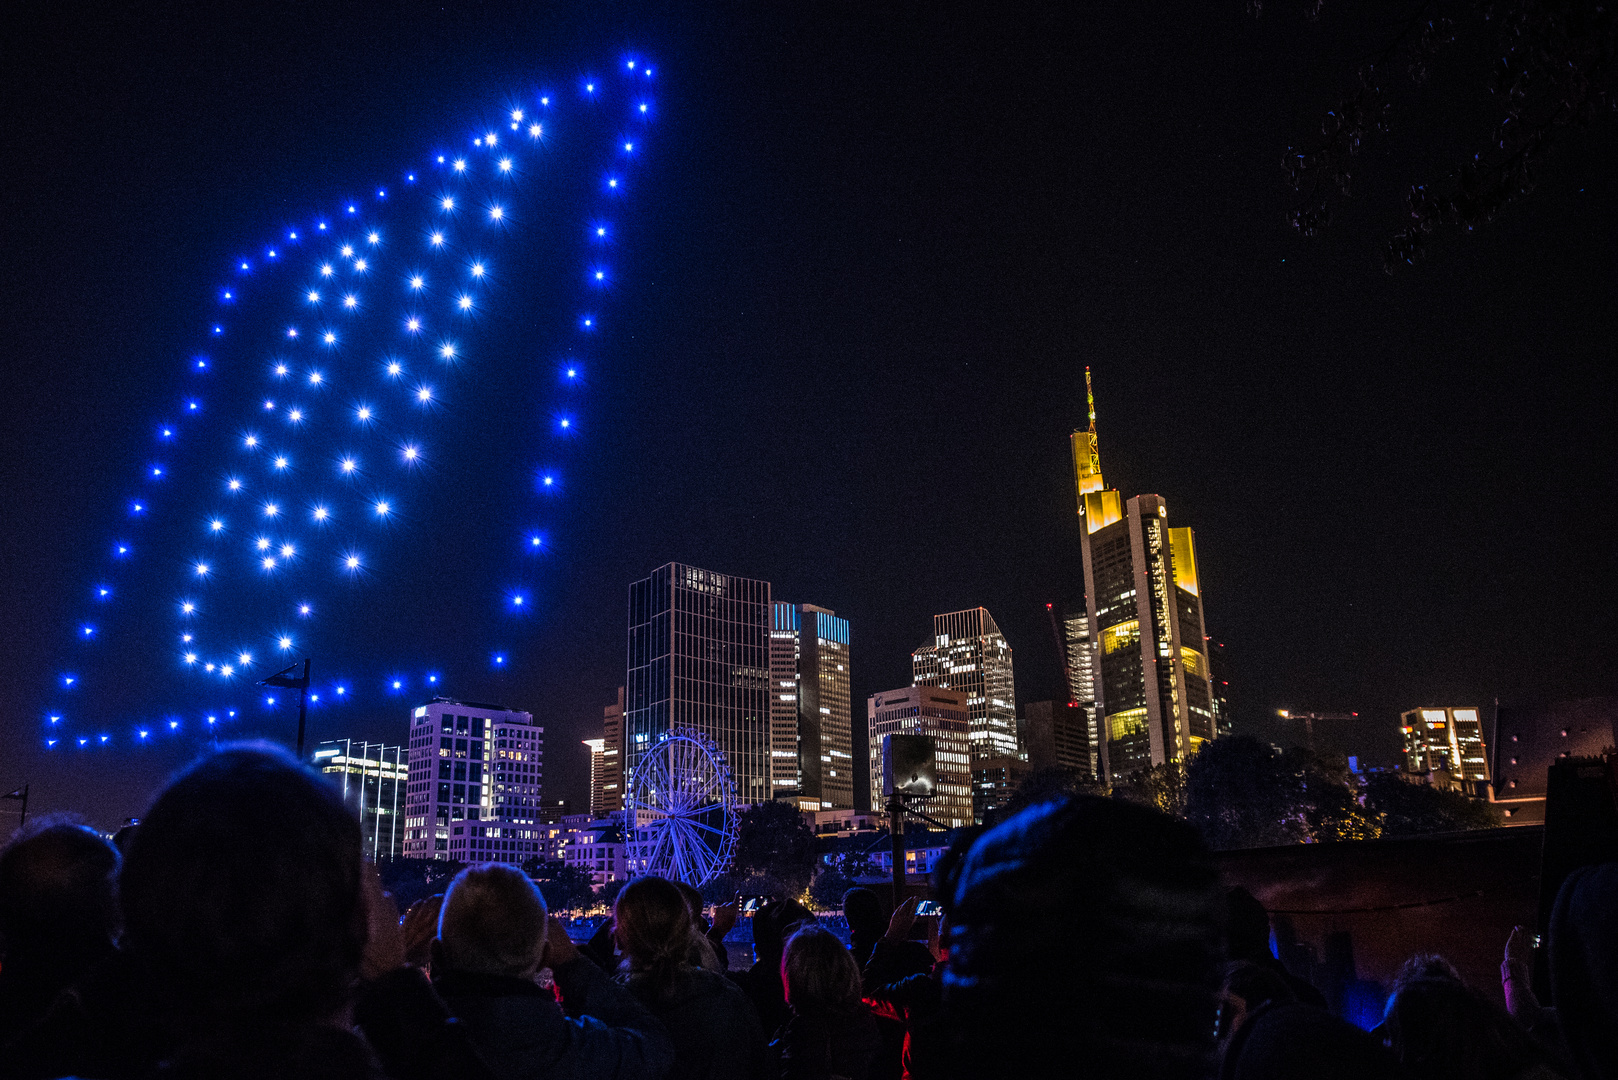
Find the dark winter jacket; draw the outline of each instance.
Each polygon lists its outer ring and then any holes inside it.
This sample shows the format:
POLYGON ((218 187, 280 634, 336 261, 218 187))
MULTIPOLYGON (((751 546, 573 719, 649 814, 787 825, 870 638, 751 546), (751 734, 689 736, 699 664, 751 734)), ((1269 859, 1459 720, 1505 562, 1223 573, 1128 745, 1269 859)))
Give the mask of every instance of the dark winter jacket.
POLYGON ((835 1011, 808 1010, 795 1014, 776 1034, 769 1046, 781 1080, 867 1080, 881 1044, 875 1020, 864 1003, 856 1002, 851 1008, 835 1011))
POLYGON ((435 970, 435 987, 466 1031, 467 1041, 499 1080, 656 1080, 666 1075, 674 1061, 673 1047, 663 1026, 631 995, 586 958, 579 957, 554 970, 561 1005, 552 992, 526 979, 435 970))
MULTIPOLYGON (((879 1021, 888 1021, 900 1025, 902 1075, 907 1080, 936 1075, 938 1071, 933 1066, 936 1055, 936 1039, 930 1037, 941 1008, 942 974, 941 965, 935 970, 909 976, 888 984, 867 989, 864 1000, 879 1021)), ((884 1055, 893 1051, 884 1038, 884 1055)))
POLYGON ((755 1011, 742 989, 725 976, 684 964, 670 986, 660 987, 645 975, 630 975, 623 984, 664 1025, 674 1045, 674 1065, 669 1080, 765 1080, 767 1065, 765 1036, 755 1011))

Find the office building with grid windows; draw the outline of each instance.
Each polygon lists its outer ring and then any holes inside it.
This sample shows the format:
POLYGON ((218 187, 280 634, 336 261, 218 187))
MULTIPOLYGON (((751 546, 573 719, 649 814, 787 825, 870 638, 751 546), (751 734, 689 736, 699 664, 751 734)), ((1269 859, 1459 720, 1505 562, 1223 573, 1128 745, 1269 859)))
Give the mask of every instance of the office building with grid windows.
POLYGON ((1420 777, 1435 786, 1452 787, 1474 796, 1487 797, 1490 773, 1479 708, 1475 707, 1427 707, 1410 710, 1402 714, 1401 723, 1406 759, 1406 772, 1420 777))
POLYGON ((712 740, 726 757, 739 803, 757 803, 772 798, 774 774, 771 765, 770 639, 771 613, 770 583, 706 570, 671 562, 629 586, 625 731, 625 783, 630 783, 641 757, 670 728, 692 729, 712 740))
POLYGON ((535 724, 531 714, 502 706, 437 698, 413 711, 410 730, 404 854, 408 857, 473 862, 493 861, 519 863, 539 853, 540 793, 543 777, 543 728, 535 724))
POLYGON ((362 830, 364 857, 375 861, 402 856, 405 836, 404 815, 408 769, 408 760, 403 747, 350 739, 321 741, 313 753, 313 764, 338 785, 344 800, 358 815, 362 830))
POLYGON ((1024 756, 1018 745, 1012 651, 990 613, 982 607, 935 616, 933 641, 913 651, 913 684, 959 690, 966 694, 971 716, 971 752, 974 761, 1001 756, 1024 756))
POLYGON ((1099 466, 1093 394, 1088 396, 1090 429, 1073 432, 1072 443, 1093 665, 1092 683, 1098 719, 1101 775, 1114 783, 1155 765, 1185 759, 1218 734, 1213 706, 1202 601, 1192 529, 1169 527, 1167 503, 1157 495, 1138 495, 1125 503, 1117 489, 1106 489, 1099 466))
POLYGON ((853 744, 850 695, 849 624, 827 608, 773 601, 770 640, 771 756, 774 797, 790 799, 803 811, 853 809, 854 788, 853 744))
POLYGON ((918 734, 933 737, 935 747, 936 796, 917 804, 920 810, 949 828, 973 824, 974 813, 972 779, 971 711, 966 691, 927 686, 914 686, 868 696, 867 703, 871 801, 875 810, 883 805, 882 786, 883 767, 882 736, 890 734, 918 734))

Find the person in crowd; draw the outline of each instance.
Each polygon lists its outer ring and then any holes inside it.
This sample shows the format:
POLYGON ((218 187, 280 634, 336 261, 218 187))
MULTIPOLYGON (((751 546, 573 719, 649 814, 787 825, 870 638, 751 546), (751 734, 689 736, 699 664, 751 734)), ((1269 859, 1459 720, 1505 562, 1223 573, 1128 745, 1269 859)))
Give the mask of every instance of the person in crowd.
POLYGON ((1581 867, 1568 876, 1560 888, 1551 915, 1548 938, 1550 985, 1563 1046, 1582 1080, 1618 1080, 1618 862, 1581 867))
MULTIPOLYGON (((362 858, 361 829, 334 786, 275 746, 242 743, 212 752, 179 775, 160 793, 130 844, 119 882, 127 957, 140 976, 140 999, 123 1005, 148 1004, 167 1042, 160 1055, 171 1077, 374 1077, 382 1074, 378 1058, 395 1064, 394 1077, 484 1076, 448 1021, 448 1014, 420 973, 405 967, 397 911, 362 858), (414 1019, 391 1038, 367 1040, 354 1032, 354 1016, 366 1010, 414 1019)), ((115 1075, 139 1074, 141 1062, 125 1058, 115 1075)))
POLYGON ((1379 1028, 1385 1044, 1411 1075, 1419 1080, 1560 1080, 1561 1074, 1551 1066, 1549 1055, 1505 1011, 1465 985, 1448 962, 1439 957, 1419 956, 1409 961, 1396 979, 1379 1028))
POLYGON ((781 961, 785 939, 800 926, 815 923, 814 914, 796 900, 771 900, 751 916, 756 960, 749 970, 737 976, 755 1009, 764 1030, 772 1033, 790 1018, 781 975, 781 961))
POLYGON ((1292 985, 1281 975, 1268 966, 1241 960, 1226 965, 1220 1009, 1219 1030, 1222 1046, 1227 1045, 1231 1037, 1241 1028, 1248 1017, 1269 1006, 1295 1003, 1298 999, 1292 985))
POLYGON ((975 1078, 1040 1075, 1058 1061, 1083 1062, 1094 1075, 1150 1080, 1204 1076, 1213 1065, 1225 899, 1211 859, 1195 829, 1151 808, 1120 800, 1077 796, 1029 807, 984 834, 966 856, 949 912, 948 961, 942 984, 938 1058, 953 1075, 975 1078))
MULTIPOLYGON (((687 959, 692 965, 723 974, 728 968, 728 957, 723 938, 735 921, 733 905, 729 923, 722 931, 704 917, 705 904, 700 893, 695 887, 683 882, 675 882, 687 905, 693 929, 690 954, 687 959)), ((717 921, 725 907, 731 905, 718 905, 715 912, 717 921)))
POLYGON ((850 931, 850 949, 857 963, 863 968, 869 961, 875 945, 883 936, 887 927, 883 902, 873 890, 862 887, 854 887, 845 892, 842 902, 842 909, 850 931))
MULTIPOLYGON (((917 900, 910 898, 893 913, 885 935, 874 944, 871 959, 862 976, 865 1003, 876 1017, 883 1047, 872 1067, 872 1080, 903 1076, 907 1080, 919 1080, 929 1075, 924 1048, 926 1027, 937 1015, 941 999, 942 966, 931 951, 908 937, 916 919, 917 900), (920 947, 930 963, 918 970, 909 953, 897 952, 902 947, 920 947)), ((932 945, 937 948, 938 932, 936 925, 931 932, 932 945)))
MULTIPOLYGON (((1313 1006, 1295 1001, 1272 1001, 1244 1017, 1225 1045, 1219 1080, 1409 1080, 1410 1075, 1376 1037, 1313 1006)), ((1272 973, 1264 972, 1263 978, 1272 978, 1272 973)), ((1149 1075, 1164 1075, 1159 1069, 1149 1075)))
POLYGON ((1271 950, 1271 929, 1268 911, 1245 887, 1231 886, 1226 892, 1227 912, 1227 961, 1243 962, 1269 969, 1290 986, 1296 1000, 1323 1010, 1328 1007, 1320 991, 1305 980, 1290 974, 1271 950))
POLYGON ((445 894, 439 893, 424 898, 411 905, 402 920, 401 926, 404 942, 406 963, 421 970, 430 977, 432 943, 436 939, 438 922, 445 894))
POLYGON ((829 931, 811 923, 796 930, 784 946, 781 962, 781 976, 791 1016, 769 1044, 782 1080, 829 1080, 834 1077, 866 1080, 882 1045, 874 1018, 861 999, 860 972, 849 950, 829 931))
POLYGON ((615 934, 627 968, 620 979, 630 992, 665 1025, 675 1050, 671 1080, 762 1080, 765 1074, 765 1037, 754 1010, 742 989, 724 976, 693 963, 692 940, 701 938, 693 925, 685 890, 661 878, 650 876, 635 879, 618 894, 614 912, 615 934))
POLYGON ((844 894, 843 909, 850 928, 851 950, 862 970, 866 986, 881 985, 931 970, 936 959, 934 953, 922 942, 909 940, 908 935, 915 922, 916 898, 909 898, 890 916, 884 913, 882 902, 873 890, 857 887, 844 894), (894 933, 894 919, 904 922, 904 932, 896 937, 894 933))
POLYGON ((549 916, 543 896, 533 881, 515 867, 490 863, 461 870, 445 893, 433 957, 434 985, 464 1029, 469 1044, 498 1080, 624 1080, 663 1077, 674 1063, 674 1049, 664 1028, 643 1005, 574 947, 561 923, 549 916), (547 965, 552 971, 556 993, 540 986, 535 977, 547 965))
POLYGON ((112 958, 121 924, 116 897, 116 877, 120 862, 119 852, 88 827, 58 817, 41 817, 17 834, 0 852, 0 1047, 7 1044, 43 1020, 61 994, 90 977, 112 958))

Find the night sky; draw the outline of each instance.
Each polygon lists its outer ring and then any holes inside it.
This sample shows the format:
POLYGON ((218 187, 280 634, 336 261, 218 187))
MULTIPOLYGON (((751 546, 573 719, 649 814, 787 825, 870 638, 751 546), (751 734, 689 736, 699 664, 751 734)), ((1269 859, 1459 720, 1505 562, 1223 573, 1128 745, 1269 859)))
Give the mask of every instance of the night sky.
MULTIPOLYGON (((1329 735, 1348 749, 1392 764, 1397 710, 1418 705, 1529 701, 1611 691, 1618 654, 1612 485, 1618 215, 1610 119, 1548 155, 1535 194, 1474 236, 1438 235, 1418 266, 1384 276, 1378 245, 1399 223, 1404 186, 1436 176, 1489 130, 1451 80, 1409 96, 1393 136, 1372 144, 1334 230, 1309 242, 1288 232, 1281 152, 1309 136, 1385 23, 1331 14, 1320 24, 1231 2, 1162 9, 912 5, 283 5, 267 10, 52 5, 6 16, 6 390, 3 620, 9 684, 0 718, 0 789, 30 781, 36 810, 77 809, 103 827, 140 812, 156 783, 206 744, 195 726, 143 748, 128 738, 143 719, 211 708, 176 664, 166 571, 133 571, 104 610, 92 606, 162 423, 193 388, 188 373, 237 255, 411 168, 536 86, 569 87, 634 55, 655 63, 657 114, 615 226, 604 331, 584 345, 567 336, 594 198, 605 143, 557 140, 553 205, 505 238, 507 279, 486 320, 490 351, 425 433, 437 455, 388 541, 390 566, 330 609, 315 678, 353 677, 352 701, 312 712, 310 737, 401 738, 409 705, 435 692, 529 709, 546 728, 548 793, 583 799, 588 738, 623 677, 626 584, 669 560, 773 581, 777 598, 829 607, 852 622, 853 699, 909 683, 909 657, 939 612, 986 605, 1014 646, 1020 703, 1055 696, 1059 673, 1043 604, 1082 595, 1067 434, 1084 421, 1083 368, 1094 370, 1103 471, 1126 494, 1164 495, 1173 524, 1196 528, 1208 628, 1227 648, 1238 728, 1287 742, 1276 708, 1359 710, 1361 727, 1329 735), (116 738, 100 749, 43 748, 64 671, 83 673, 74 720, 116 738), (554 377, 570 354, 588 361, 588 383, 570 398, 554 377), (531 527, 545 534, 544 554, 520 560, 512 543, 531 527), (93 613, 110 635, 87 652, 74 631, 93 613), (555 462, 566 483, 544 494, 534 478, 555 462)), ((255 709, 228 733, 292 737, 293 711, 255 709)), ((221 381, 209 393, 239 414, 254 383, 221 381)), ((213 442, 181 462, 201 470, 226 459, 213 442)))

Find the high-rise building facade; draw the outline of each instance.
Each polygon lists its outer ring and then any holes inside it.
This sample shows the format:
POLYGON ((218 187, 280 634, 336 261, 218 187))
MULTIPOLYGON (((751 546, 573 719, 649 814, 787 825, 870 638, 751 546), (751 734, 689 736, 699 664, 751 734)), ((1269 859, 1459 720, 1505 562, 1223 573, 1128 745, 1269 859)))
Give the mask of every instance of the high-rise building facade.
POLYGON ((408 752, 409 771, 404 848, 406 857, 519 863, 538 853, 540 792, 543 779, 543 728, 534 724, 532 714, 501 706, 437 698, 413 711, 408 752))
POLYGON ((771 584, 670 562, 629 587, 625 732, 625 783, 629 783, 639 759, 670 728, 693 729, 710 738, 726 756, 739 802, 764 802, 772 796, 770 654, 771 584))
POLYGON ((1083 744, 1082 763, 1077 745, 1069 745, 1068 757, 1075 762, 1074 769, 1093 779, 1099 779, 1101 772, 1100 730, 1095 688, 1096 661, 1095 642, 1091 636, 1087 603, 1064 609, 1062 622, 1064 671, 1070 695, 1068 705, 1078 712, 1069 715, 1065 730, 1068 739, 1081 739, 1083 744))
POLYGON ((951 828, 973 823, 971 713, 967 692, 931 686, 917 685, 869 696, 867 702, 871 800, 875 808, 882 806, 882 736, 890 734, 918 734, 931 736, 935 741, 937 795, 920 806, 923 812, 951 828))
POLYGON ((400 746, 348 739, 321 741, 313 754, 313 764, 338 784, 344 800, 358 815, 361 824, 364 856, 374 861, 399 857, 404 854, 406 793, 408 770, 408 757, 400 746))
POLYGON ((625 687, 618 687, 615 703, 603 707, 603 722, 602 755, 599 786, 592 784, 592 812, 603 816, 622 809, 624 800, 624 711, 625 687))
POLYGON ((590 794, 589 806, 591 815, 601 816, 600 808, 603 798, 604 749, 605 739, 586 739, 581 741, 588 748, 589 756, 590 794))
POLYGON ((913 651, 913 683, 965 692, 971 716, 972 759, 1021 755, 1017 740, 1015 696, 1011 648, 988 611, 982 607, 936 616, 933 642, 913 651))
POLYGON ((1490 775, 1479 709, 1475 707, 1429 707, 1411 710, 1402 714, 1401 723, 1406 759, 1406 772, 1433 778, 1433 774, 1444 773, 1443 783, 1461 788, 1470 794, 1485 795, 1490 775))
POLYGON ((1141 495, 1124 502, 1116 489, 1106 489, 1099 464, 1093 400, 1086 371, 1090 429, 1072 434, 1087 608, 1093 652, 1093 675, 1103 776, 1114 782, 1155 765, 1187 758, 1204 742, 1216 737, 1201 594, 1192 529, 1169 527, 1167 503, 1157 495, 1141 495))
POLYGON ((849 623, 827 608, 773 601, 770 639, 771 751, 774 796, 792 799, 802 811, 853 809, 854 775, 850 692, 849 623), (783 780, 782 767, 795 763, 795 773, 789 782, 783 780))

